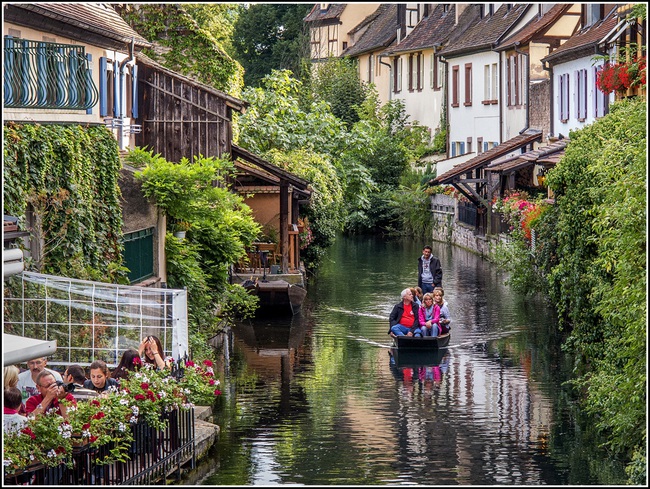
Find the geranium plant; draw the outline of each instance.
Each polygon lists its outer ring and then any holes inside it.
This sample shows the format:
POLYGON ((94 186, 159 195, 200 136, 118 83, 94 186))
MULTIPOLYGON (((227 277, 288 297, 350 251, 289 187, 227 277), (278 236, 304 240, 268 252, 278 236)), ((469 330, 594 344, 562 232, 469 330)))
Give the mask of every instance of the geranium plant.
POLYGON ((596 84, 599 90, 607 94, 615 91, 620 92, 624 92, 631 88, 646 85, 646 57, 643 56, 631 61, 623 61, 616 63, 607 63, 598 71, 596 84))
POLYGON ((169 375, 169 370, 157 370, 150 364, 144 363, 138 371, 129 372, 128 376, 121 381, 120 387, 126 395, 130 402, 131 413, 130 422, 134 423, 142 419, 148 423, 152 428, 160 430, 166 428, 168 420, 165 414, 175 409, 189 409, 189 405, 184 394, 177 381, 169 375))
POLYGON ((180 381, 180 384, 188 401, 195 405, 212 405, 221 392, 219 388, 220 382, 214 375, 213 364, 211 360, 204 360, 196 364, 190 360, 185 362, 184 374, 180 381))
POLYGON ((103 464, 128 460, 127 450, 134 437, 129 426, 132 411, 131 406, 132 401, 125 392, 120 392, 113 390, 108 395, 95 398, 85 402, 80 402, 75 406, 68 406, 69 421, 73 431, 73 440, 81 444, 87 444, 96 448, 111 443, 112 447, 108 453, 101 459, 96 458, 94 463, 103 464))
POLYGON ((26 425, 19 432, 4 435, 4 461, 5 473, 11 474, 25 469, 31 465, 40 463, 48 467, 55 467, 61 464, 71 467, 73 462, 71 455, 73 446, 72 439, 72 426, 61 416, 54 411, 49 411, 36 418, 30 417, 26 425))
POLYGON ((540 202, 530 201, 527 192, 511 192, 502 199, 495 198, 492 203, 493 210, 501 214, 506 222, 510 223, 510 231, 521 231, 529 244, 531 240, 532 229, 535 222, 543 212, 544 208, 540 202))

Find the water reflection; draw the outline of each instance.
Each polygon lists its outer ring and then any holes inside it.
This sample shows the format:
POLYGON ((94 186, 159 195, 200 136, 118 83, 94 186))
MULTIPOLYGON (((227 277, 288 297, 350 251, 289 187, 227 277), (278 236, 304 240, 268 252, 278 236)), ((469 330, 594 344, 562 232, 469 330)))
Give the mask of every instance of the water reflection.
POLYGON ((332 249, 317 278, 311 281, 301 314, 285 319, 258 320, 235 327, 228 340, 230 376, 215 420, 221 427, 221 437, 209 457, 214 470, 200 482, 209 485, 292 484, 383 484, 542 484, 595 483, 585 461, 575 457, 584 448, 563 416, 562 405, 566 398, 562 383, 570 375, 572 363, 558 348, 558 339, 548 333, 555 317, 540 299, 520 299, 504 285, 502 276, 473 254, 434 243, 434 251, 441 259, 445 274, 443 281, 453 320, 452 337, 449 348, 433 353, 408 355, 391 350, 386 320, 402 289, 415 282, 416 260, 422 245, 407 240, 393 243, 360 238, 340 240, 332 249))

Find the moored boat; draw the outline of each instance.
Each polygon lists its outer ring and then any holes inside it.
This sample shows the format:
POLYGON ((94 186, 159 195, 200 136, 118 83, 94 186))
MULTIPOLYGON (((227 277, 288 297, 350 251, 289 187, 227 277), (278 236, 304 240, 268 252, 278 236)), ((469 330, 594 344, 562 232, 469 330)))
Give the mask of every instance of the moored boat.
POLYGON ((447 347, 450 341, 451 333, 449 332, 435 337, 425 336, 427 337, 400 336, 396 336, 393 338, 395 347, 399 350, 416 349, 429 350, 433 350, 447 347))
POLYGON ((258 296, 260 301, 259 308, 260 312, 269 312, 295 314, 300 310, 303 301, 307 293, 306 289, 296 284, 291 284, 284 280, 280 279, 269 281, 258 281, 244 286, 250 293, 258 296))

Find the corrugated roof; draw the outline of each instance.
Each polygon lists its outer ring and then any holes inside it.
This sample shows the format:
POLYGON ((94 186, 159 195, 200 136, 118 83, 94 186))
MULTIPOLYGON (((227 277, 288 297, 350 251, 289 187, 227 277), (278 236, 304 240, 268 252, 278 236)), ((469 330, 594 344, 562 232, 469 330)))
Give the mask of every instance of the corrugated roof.
POLYGON ((332 23, 339 19, 340 16, 343 12, 347 4, 329 4, 327 10, 323 11, 320 9, 321 3, 314 5, 309 13, 303 20, 305 22, 315 22, 332 23))
POLYGON ((451 183, 457 177, 468 172, 487 165, 498 158, 542 138, 542 131, 528 131, 494 147, 485 152, 478 155, 463 163, 456 165, 452 169, 437 177, 429 182, 432 185, 451 183))
POLYGON ((12 4, 13 7, 27 10, 52 19, 75 26, 82 29, 99 34, 110 39, 116 40, 129 44, 133 38, 135 46, 142 48, 151 46, 151 43, 131 28, 117 13, 110 4, 85 2, 87 3, 22 3, 12 4))
POLYGON ((393 42, 396 37, 397 4, 381 4, 374 13, 363 21, 369 20, 369 24, 367 29, 360 37, 354 45, 345 50, 342 54, 345 56, 356 56, 368 52, 387 47, 393 42))
POLYGON ((555 22, 563 16, 567 10, 571 8, 572 4, 557 4, 542 15, 533 19, 521 29, 517 32, 500 43, 496 50, 497 51, 510 48, 517 43, 523 44, 531 41, 536 35, 544 35, 547 29, 553 26, 555 22))
POLYGON ((433 10, 428 17, 422 19, 409 35, 398 44, 389 50, 389 54, 394 54, 432 47, 435 45, 443 44, 449 37, 454 27, 455 21, 455 6, 453 6, 446 12, 443 4, 438 4, 433 10))
MULTIPOLYGON (((503 4, 494 14, 488 15, 481 19, 477 19, 473 24, 466 29, 463 35, 452 41, 451 38, 448 45, 440 52, 447 58, 492 48, 495 43, 499 42, 502 37, 508 34, 509 30, 515 25, 526 12, 530 8, 531 4, 516 4, 509 8, 509 4, 503 4)), ((473 5, 474 9, 479 6, 473 5)))
POLYGON ((573 55, 580 55, 584 51, 593 51, 593 49, 616 25, 619 20, 616 15, 616 8, 613 8, 603 20, 581 30, 568 39, 565 43, 560 46, 541 60, 545 62, 560 62, 564 59, 571 59, 573 55))

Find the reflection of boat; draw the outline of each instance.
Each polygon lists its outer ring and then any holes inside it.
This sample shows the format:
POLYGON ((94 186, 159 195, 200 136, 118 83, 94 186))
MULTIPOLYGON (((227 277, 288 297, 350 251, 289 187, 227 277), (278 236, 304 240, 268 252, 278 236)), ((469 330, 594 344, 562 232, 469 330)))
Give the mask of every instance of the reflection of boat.
POLYGON ((260 301, 260 311, 293 314, 298 312, 307 293, 306 289, 297 284, 293 284, 281 279, 268 281, 258 280, 253 283, 244 285, 248 292, 258 296, 260 301))
POLYGON ((448 354, 449 349, 444 348, 428 349, 405 349, 391 348, 390 353, 395 367, 402 368, 414 368, 422 366, 437 366, 441 364, 445 355, 448 354))
POLYGON ((434 350, 448 346, 451 336, 451 332, 434 337, 426 337, 400 336, 394 337, 394 344, 399 350, 406 349, 434 350))

